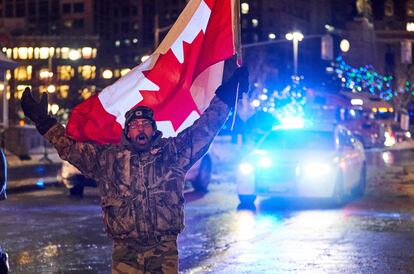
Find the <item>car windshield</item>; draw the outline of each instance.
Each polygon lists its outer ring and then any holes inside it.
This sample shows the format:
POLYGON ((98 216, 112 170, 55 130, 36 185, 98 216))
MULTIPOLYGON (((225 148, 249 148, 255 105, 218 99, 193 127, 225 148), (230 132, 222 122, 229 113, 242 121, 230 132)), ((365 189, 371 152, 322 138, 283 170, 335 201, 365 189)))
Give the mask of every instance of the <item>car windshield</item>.
POLYGON ((332 150, 335 149, 335 145, 333 136, 333 132, 323 131, 297 130, 277 130, 270 133, 265 139, 262 143, 260 147, 262 149, 290 149, 292 150, 301 149, 332 150))

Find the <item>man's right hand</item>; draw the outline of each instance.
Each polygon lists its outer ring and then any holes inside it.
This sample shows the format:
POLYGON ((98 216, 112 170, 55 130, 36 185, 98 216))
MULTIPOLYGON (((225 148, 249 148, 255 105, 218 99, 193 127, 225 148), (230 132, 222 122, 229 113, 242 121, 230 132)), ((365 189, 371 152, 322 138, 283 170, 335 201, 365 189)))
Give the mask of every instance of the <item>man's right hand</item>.
POLYGON ((34 99, 29 88, 26 88, 23 93, 21 100, 21 106, 26 117, 35 123, 37 130, 43 135, 57 122, 56 119, 48 115, 48 98, 47 93, 43 93, 41 99, 39 103, 34 99))
POLYGON ((30 90, 30 88, 26 87, 21 98, 21 106, 26 117, 27 117, 36 124, 39 124, 47 120, 48 116, 48 98, 47 93, 43 93, 41 97, 41 99, 39 103, 34 99, 30 90))

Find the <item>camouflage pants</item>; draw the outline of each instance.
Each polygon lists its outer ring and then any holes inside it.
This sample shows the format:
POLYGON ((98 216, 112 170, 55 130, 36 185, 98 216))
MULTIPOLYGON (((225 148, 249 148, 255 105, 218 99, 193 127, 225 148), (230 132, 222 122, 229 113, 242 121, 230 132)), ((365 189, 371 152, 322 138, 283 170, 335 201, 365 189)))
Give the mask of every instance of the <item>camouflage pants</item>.
POLYGON ((112 263, 112 274, 129 274, 152 273, 178 273, 178 256, 177 243, 176 238, 174 239, 164 240, 157 244, 149 246, 142 246, 135 243, 114 242, 113 246, 112 263))

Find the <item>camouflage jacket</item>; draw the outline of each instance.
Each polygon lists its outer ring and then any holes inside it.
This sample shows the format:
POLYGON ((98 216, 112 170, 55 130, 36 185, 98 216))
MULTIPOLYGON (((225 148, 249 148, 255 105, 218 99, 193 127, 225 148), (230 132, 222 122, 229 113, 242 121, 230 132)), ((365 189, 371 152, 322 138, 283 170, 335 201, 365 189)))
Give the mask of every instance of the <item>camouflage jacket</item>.
POLYGON ((184 204, 183 189, 185 176, 190 167, 207 152, 211 143, 228 117, 229 109, 221 100, 215 97, 209 107, 194 124, 173 138, 162 138, 161 132, 157 132, 158 136, 149 152, 141 153, 135 153, 128 143, 122 142, 118 145, 98 145, 94 143, 83 143, 77 142, 65 135, 64 127, 59 124, 54 125, 44 136, 57 150, 61 158, 76 166, 85 176, 95 179, 100 190, 104 223, 109 236, 116 240, 144 240, 166 235, 177 235, 184 229, 184 218, 183 214, 184 204))

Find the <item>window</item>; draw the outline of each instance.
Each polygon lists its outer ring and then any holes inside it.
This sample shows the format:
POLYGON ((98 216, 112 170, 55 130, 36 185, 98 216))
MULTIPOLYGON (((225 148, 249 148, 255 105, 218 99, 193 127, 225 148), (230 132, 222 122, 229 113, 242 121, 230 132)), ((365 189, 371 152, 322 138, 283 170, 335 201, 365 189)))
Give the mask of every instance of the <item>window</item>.
POLYGON ((252 26, 256 28, 257 26, 258 28, 259 23, 258 19, 252 19, 252 26))
POLYGON ((33 48, 21 47, 19 48, 18 49, 18 58, 21 59, 25 60, 26 59, 31 59, 33 51, 33 48))
POLYGON ((406 4, 406 15, 410 17, 414 17, 414 0, 409 0, 406 4))
POLYGON ((241 6, 241 13, 244 14, 248 14, 249 12, 249 10, 250 8, 248 3, 242 3, 241 6))
POLYGON ((13 17, 13 5, 11 4, 7 4, 5 8, 5 16, 8 17, 13 17))
POLYGON ((42 59, 47 59, 51 56, 51 52, 50 52, 49 48, 45 47, 41 47, 39 50, 39 58, 42 59))
POLYGON ((83 88, 80 93, 81 97, 85 100, 89 98, 93 95, 94 91, 94 89, 88 88, 83 88))
MULTIPOLYGON (((20 100, 21 97, 26 87, 32 88, 32 86, 28 85, 17 85, 15 92, 15 96, 14 94, 16 100, 20 100)), ((8 93, 7 95, 9 99, 10 95, 10 94, 8 93)))
POLYGON ((35 3, 31 2, 28 5, 28 15, 31 16, 35 16, 36 14, 36 7, 35 3))
POLYGON ((116 22, 114 22, 113 25, 113 33, 119 33, 119 24, 116 22))
POLYGON ((53 72, 52 72, 47 68, 42 68, 41 70, 40 68, 39 75, 40 79, 47 79, 52 77, 53 76, 53 72))
POLYGON ((74 69, 70 66, 58 66, 57 69, 57 76, 59 80, 67 81, 71 79, 74 75, 74 69))
POLYGON ((24 17, 25 15, 25 8, 24 3, 19 3, 17 4, 16 5, 16 17, 24 17))
POLYGON ((93 49, 90 47, 84 47, 84 49, 83 47, 81 51, 82 55, 82 58, 85 59, 91 59, 93 56, 93 49))
POLYGON ((71 20, 65 20, 64 23, 64 27, 67 28, 71 28, 73 24, 71 20))
POLYGON ((74 13, 83 13, 84 11, 84 3, 75 3, 74 6, 74 13))
POLYGON ((20 66, 14 70, 14 76, 17 81, 22 81, 31 80, 32 78, 32 66, 28 66, 26 67, 24 66, 20 66))
POLYGON ((95 66, 85 65, 86 66, 82 66, 78 67, 78 72, 82 80, 88 80, 95 79, 96 75, 96 68, 95 66))
POLYGON ((129 22, 122 22, 121 27, 121 32, 129 32, 130 30, 129 26, 129 22))
POLYGON ((49 11, 48 2, 40 2, 39 5, 39 15, 42 17, 48 17, 49 15, 49 11))
POLYGON ((73 21, 73 27, 76 29, 82 29, 84 26, 84 20, 82 19, 77 19, 73 21))
POLYGON ((60 97, 64 99, 68 97, 69 91, 69 86, 67 85, 62 85, 58 87, 58 93, 60 97))
POLYGON ((131 12, 133 16, 137 16, 138 12, 137 7, 135 6, 133 6, 131 10, 131 12))
POLYGON ((406 25, 406 31, 410 32, 414 32, 414 22, 407 22, 406 25))
POLYGON ((62 13, 65 14, 71 13, 71 4, 63 4, 62 9, 62 13))
POLYGON ((125 17, 129 17, 130 13, 130 10, 128 6, 123 6, 122 9, 122 16, 125 17))

